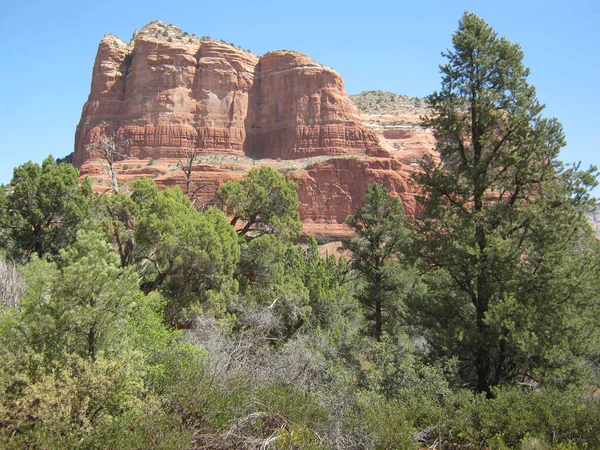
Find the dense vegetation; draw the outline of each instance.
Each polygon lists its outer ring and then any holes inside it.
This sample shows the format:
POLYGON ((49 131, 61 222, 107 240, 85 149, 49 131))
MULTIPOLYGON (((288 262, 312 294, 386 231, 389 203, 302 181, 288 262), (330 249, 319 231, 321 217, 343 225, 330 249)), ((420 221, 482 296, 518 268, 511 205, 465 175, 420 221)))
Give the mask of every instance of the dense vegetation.
POLYGON ((265 448, 408 449, 425 448, 556 449, 600 448, 600 405, 596 395, 600 350, 598 323, 600 246, 584 216, 594 203, 588 192, 595 184, 595 172, 562 165, 556 158, 564 142, 560 123, 543 118, 518 46, 498 37, 480 18, 464 14, 443 68, 442 88, 428 99, 432 114, 426 121, 436 134, 441 159, 423 159, 417 179, 424 216, 406 220, 400 201, 379 185, 369 185, 364 206, 346 220, 356 235, 342 244, 346 258, 321 258, 314 238, 303 245, 293 244, 300 233, 296 186, 268 166, 253 170, 242 180, 222 185, 214 201, 223 208, 198 209, 179 188, 159 190, 152 180, 142 178, 111 196, 94 196, 87 181, 79 185, 77 170, 50 157, 40 166, 30 162, 15 169, 14 178, 0 196, 0 346, 0 448, 265 448))

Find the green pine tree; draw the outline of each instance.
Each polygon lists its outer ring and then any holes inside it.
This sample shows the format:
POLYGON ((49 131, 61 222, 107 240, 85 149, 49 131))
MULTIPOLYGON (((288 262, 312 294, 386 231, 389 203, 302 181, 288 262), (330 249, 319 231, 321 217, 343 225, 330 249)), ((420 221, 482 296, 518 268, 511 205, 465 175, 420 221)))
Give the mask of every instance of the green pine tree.
POLYGON ((404 223, 404 210, 398 198, 390 196, 385 188, 377 183, 367 186, 365 205, 358 209, 354 215, 347 218, 346 223, 356 232, 356 237, 343 241, 343 248, 349 250, 352 254, 350 261, 351 266, 365 282, 358 298, 365 308, 367 320, 373 325, 372 335, 379 341, 382 337, 384 321, 395 322, 402 308, 402 298, 414 285, 415 277, 410 275, 399 259, 402 247, 408 243, 411 235, 404 223))
POLYGON ((25 267, 28 283, 27 293, 22 302, 22 321, 27 342, 37 351, 44 354, 50 361, 62 354, 74 353, 86 358, 95 359, 100 351, 114 351, 120 341, 124 319, 133 307, 139 291, 139 278, 132 267, 123 269, 119 266, 119 259, 99 232, 80 230, 77 234, 77 239, 72 245, 61 251, 60 264, 37 259, 25 267))
POLYGON ((141 217, 135 225, 134 240, 139 272, 142 276, 142 289, 147 293, 158 289, 168 300, 166 313, 168 322, 178 325, 188 324, 193 315, 189 309, 217 314, 222 314, 231 298, 237 290, 237 285, 233 279, 234 271, 240 255, 238 237, 222 212, 212 206, 204 213, 197 211, 185 194, 178 187, 158 192, 141 213, 141 217))
POLYGON ((76 230, 87 214, 87 210, 92 191, 88 178, 80 186, 78 182, 79 172, 74 166, 65 163, 57 164, 50 155, 40 166, 30 161, 14 169, 14 174, 9 186, 0 196, 0 246, 5 249, 10 257, 20 261, 27 261, 34 253, 40 257, 57 258, 60 250, 75 240, 76 230))
POLYGON ((436 135, 439 159, 425 158, 417 177, 425 212, 420 231, 423 261, 429 277, 429 295, 413 305, 415 314, 421 317, 433 347, 442 355, 459 357, 464 378, 479 391, 489 392, 491 386, 507 382, 563 382, 581 375, 582 356, 588 351, 594 325, 589 312, 596 300, 592 285, 597 266, 596 245, 583 215, 590 201, 589 190, 595 185, 594 168, 583 172, 576 167, 565 167, 557 158, 565 142, 561 125, 557 120, 542 118, 543 105, 537 100, 535 88, 526 81, 530 71, 523 65, 523 53, 518 45, 498 36, 483 20, 471 13, 465 13, 453 38, 454 49, 444 54, 448 62, 441 67, 442 87, 428 98, 433 113, 425 120, 436 135))

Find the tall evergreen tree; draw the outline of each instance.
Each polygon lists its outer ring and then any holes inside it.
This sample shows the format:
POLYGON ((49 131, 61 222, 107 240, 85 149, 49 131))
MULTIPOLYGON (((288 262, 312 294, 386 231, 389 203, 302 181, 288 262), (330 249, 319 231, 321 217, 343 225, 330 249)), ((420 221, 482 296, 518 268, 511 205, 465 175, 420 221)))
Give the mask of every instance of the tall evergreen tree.
POLYGON ((351 251, 350 266, 364 279, 364 285, 359 295, 359 299, 365 308, 367 320, 373 324, 372 334, 379 342, 382 337, 384 321, 393 319, 401 309, 401 300, 405 291, 413 286, 414 278, 405 271, 398 259, 402 246, 407 244, 409 233, 404 223, 404 210, 398 198, 388 195, 387 189, 378 183, 367 186, 365 205, 358 209, 354 215, 347 218, 346 223, 357 233, 354 238, 343 241, 343 248, 351 251))
POLYGON ((586 171, 564 166, 557 158, 565 142, 561 124, 556 120, 541 117, 544 106, 537 100, 535 88, 526 81, 530 71, 523 66, 523 53, 518 45, 498 36, 485 21, 471 13, 465 13, 453 38, 453 49, 443 54, 448 62, 441 67, 442 87, 428 98, 432 111, 425 123, 434 130, 440 158, 424 158, 417 180, 421 187, 425 216, 421 223, 422 255, 430 276, 430 290, 427 299, 414 307, 427 327, 432 345, 442 354, 457 356, 462 363, 463 375, 479 391, 489 392, 492 385, 516 381, 566 381, 581 373, 576 367, 583 354, 589 351, 591 332, 595 327, 587 314, 595 298, 591 283, 598 264, 590 252, 595 246, 583 215, 590 201, 589 191, 595 184, 594 168, 586 171))

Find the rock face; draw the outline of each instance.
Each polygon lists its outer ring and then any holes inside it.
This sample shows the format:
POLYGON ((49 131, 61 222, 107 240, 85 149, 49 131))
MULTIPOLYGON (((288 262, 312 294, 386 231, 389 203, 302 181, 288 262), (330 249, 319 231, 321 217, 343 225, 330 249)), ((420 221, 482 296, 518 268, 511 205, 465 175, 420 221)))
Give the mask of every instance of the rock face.
POLYGON ((92 76, 91 92, 83 111, 76 135, 74 162, 78 167, 97 155, 90 154, 86 147, 100 134, 108 132, 118 133, 119 138, 131 139, 130 151, 134 157, 158 159, 177 156, 184 148, 190 148, 243 155, 246 142, 246 124, 249 106, 249 94, 253 87, 258 57, 223 43, 185 35, 178 29, 153 21, 135 35, 132 42, 128 44, 111 35, 105 36, 100 43, 92 76))
POLYGON ((597 237, 600 239, 600 204, 597 204, 594 210, 590 212, 587 216, 597 237))
POLYGON ((377 139, 361 123, 357 108, 344 92, 342 79, 335 71, 317 64, 305 55, 289 51, 269 52, 261 58, 228 44, 186 35, 176 28, 153 21, 134 36, 130 45, 108 34, 100 43, 93 72, 91 92, 77 130, 75 149, 75 164, 79 166, 94 156, 87 149, 87 145, 109 130, 132 141, 131 150, 134 156, 154 159, 177 156, 183 148, 195 148, 202 151, 255 156, 259 158, 275 158, 296 159, 319 155, 339 155, 361 150, 378 148, 377 139))
POLYGON ((412 97, 404 96, 382 91, 366 91, 351 97, 356 104, 360 111, 363 122, 367 128, 376 134, 381 145, 389 152, 391 156, 405 164, 415 167, 417 161, 434 148, 435 142, 432 133, 420 126, 421 117, 428 113, 424 100, 412 97))
POLYGON ((415 161, 432 147, 432 136, 418 127, 418 116, 405 107, 394 111, 364 111, 362 118, 356 105, 344 91, 343 80, 335 71, 316 63, 305 55, 291 51, 272 51, 260 57, 221 41, 191 36, 175 27, 151 21, 127 43, 112 35, 106 35, 100 43, 92 75, 91 91, 77 128, 73 161, 83 174, 91 177, 96 190, 107 190, 107 179, 101 155, 90 149, 90 144, 108 132, 128 141, 128 159, 116 164, 120 182, 151 175, 159 185, 185 185, 185 177, 176 164, 186 151, 195 151, 197 155, 192 178, 197 199, 207 203, 221 183, 239 178, 252 166, 266 164, 274 166, 298 183, 301 217, 305 223, 305 234, 325 235, 335 238, 349 236, 344 219, 363 203, 367 183, 381 182, 403 199, 407 213, 415 213, 415 204, 407 182, 415 161))
POLYGON ((270 158, 295 159, 321 155, 341 155, 363 150, 375 151, 379 148, 376 137, 367 131, 361 122, 356 106, 345 93, 342 79, 335 71, 317 64, 305 55, 287 51, 277 51, 268 53, 259 59, 258 70, 259 77, 256 84, 256 93, 252 98, 250 120, 250 128, 253 132, 254 136, 250 153, 259 158, 270 158))
POLYGON ((334 238, 344 238, 351 235, 349 228, 345 224, 345 218, 355 212, 364 202, 367 184, 378 183, 385 185, 389 192, 398 196, 402 201, 406 214, 413 215, 417 212, 413 193, 409 183, 413 169, 392 158, 337 158, 314 164, 308 169, 291 175, 291 179, 299 185, 299 206, 302 220, 304 225, 303 232, 309 235, 324 235, 334 238))

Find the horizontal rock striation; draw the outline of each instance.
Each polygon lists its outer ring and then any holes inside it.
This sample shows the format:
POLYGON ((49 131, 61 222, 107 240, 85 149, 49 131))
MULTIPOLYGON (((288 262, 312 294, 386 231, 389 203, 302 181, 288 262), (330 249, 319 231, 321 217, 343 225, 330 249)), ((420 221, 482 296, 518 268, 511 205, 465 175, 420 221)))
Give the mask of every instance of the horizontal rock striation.
POLYGON ((362 125, 357 108, 345 93, 341 77, 334 71, 316 63, 306 56, 293 51, 273 51, 261 57, 218 41, 186 35, 177 28, 153 21, 135 35, 130 44, 107 34, 100 43, 92 75, 91 93, 83 111, 76 135, 74 162, 79 167, 96 156, 87 147, 103 133, 116 133, 119 138, 131 140, 130 151, 132 156, 155 159, 176 156, 185 148, 194 148, 204 152, 214 152, 254 156, 258 158, 275 158, 294 159, 327 154, 333 155, 350 153, 358 149, 377 151, 377 138, 362 125))
POLYGON ((380 182, 403 199, 407 213, 415 214, 415 202, 408 183, 415 161, 432 147, 433 137, 419 126, 414 104, 394 110, 392 116, 382 109, 359 112, 356 103, 345 93, 342 79, 338 73, 295 51, 272 51, 260 57, 224 42, 189 35, 175 27, 152 21, 127 42, 108 34, 100 42, 92 74, 91 91, 76 132, 73 162, 84 175, 90 175, 96 191, 110 190, 101 155, 89 145, 107 133, 128 142, 126 159, 116 163, 119 180, 125 182, 149 175, 161 186, 185 185, 185 178, 176 161, 190 151, 197 153, 191 182, 198 203, 209 203, 220 183, 240 178, 253 166, 266 164, 274 166, 298 183, 301 219, 305 222, 305 234, 325 235, 335 238, 350 236, 344 220, 363 203, 367 183, 380 182))
POLYGON ((250 127, 255 133, 251 154, 259 158, 271 158, 294 159, 323 155, 338 155, 351 153, 360 150, 374 150, 378 148, 377 138, 363 126, 356 106, 345 93, 342 79, 334 70, 317 64, 305 55, 288 51, 276 51, 265 54, 259 61, 259 77, 257 81, 254 109, 251 115, 250 127))
POLYGON ((346 217, 352 214, 364 204, 367 184, 378 183, 384 185, 390 193, 398 196, 403 203, 406 214, 412 216, 418 212, 410 180, 413 169, 392 158, 337 158, 318 163, 305 170, 290 176, 299 186, 299 204, 301 218, 304 224, 305 234, 326 235, 335 239, 348 238, 351 234, 350 229, 344 225, 346 217))

